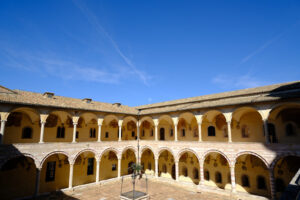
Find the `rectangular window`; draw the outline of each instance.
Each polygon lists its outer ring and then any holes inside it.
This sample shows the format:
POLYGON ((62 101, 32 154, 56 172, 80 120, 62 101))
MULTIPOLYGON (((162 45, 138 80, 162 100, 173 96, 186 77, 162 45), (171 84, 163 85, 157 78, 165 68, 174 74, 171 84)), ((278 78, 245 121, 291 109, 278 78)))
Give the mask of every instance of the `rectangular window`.
POLYGON ((151 131, 151 136, 155 135, 153 133, 153 128, 151 131))
POLYGON ((48 182, 56 180, 55 179, 55 174, 56 162, 54 161, 52 162, 47 162, 46 175, 46 180, 44 181, 48 182))
POLYGON ((80 132, 76 131, 76 136, 77 140, 79 137, 79 133, 80 132))
POLYGON ((112 171, 116 171, 117 169, 116 164, 112 164, 112 171))
POLYGON ((142 132, 142 136, 145 136, 145 132, 143 128, 142 132))
POLYGON ((135 137, 135 131, 132 131, 132 137, 135 137))
POLYGON ((90 128, 90 138, 95 138, 96 136, 96 129, 94 128, 90 128))
POLYGON ((88 175, 92 175, 94 172, 94 158, 88 158, 87 174, 88 175))
POLYGON ((170 135, 172 138, 173 134, 173 129, 170 129, 170 135))
POLYGON ((105 138, 108 138, 109 137, 109 133, 107 132, 105 132, 105 138))
POLYGON ((65 127, 62 127, 58 126, 57 129, 57 133, 56 138, 64 138, 65 136, 65 127))
POLYGON ((182 129, 182 137, 185 137, 185 129, 182 129))

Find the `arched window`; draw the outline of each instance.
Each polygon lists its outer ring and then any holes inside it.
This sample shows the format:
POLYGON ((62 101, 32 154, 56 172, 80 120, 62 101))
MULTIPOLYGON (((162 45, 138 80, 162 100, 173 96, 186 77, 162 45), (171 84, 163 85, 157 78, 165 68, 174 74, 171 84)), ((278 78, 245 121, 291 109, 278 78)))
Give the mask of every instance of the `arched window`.
POLYGON ((284 192, 284 191, 286 187, 284 181, 280 178, 276 178, 275 183, 275 187, 277 192, 284 192))
POLYGON ((247 175, 242 175, 241 179, 242 181, 242 186, 245 187, 250 187, 249 178, 247 175))
POLYGON ((188 171, 186 167, 184 167, 183 166, 182 171, 183 176, 186 176, 187 178, 188 174, 188 171))
POLYGON ((204 179, 206 180, 210 180, 210 174, 208 170, 205 170, 204 175, 204 179))
POLYGON ((162 172, 165 173, 167 173, 167 169, 166 164, 163 164, 162 168, 162 172))
POLYGON ((272 143, 276 143, 278 142, 277 138, 276 133, 275 125, 271 123, 268 123, 268 129, 269 137, 269 141, 272 143))
POLYGON ((287 136, 291 136, 295 135, 293 124, 289 123, 285 126, 286 137, 287 136))
POLYGON ((22 139, 31 139, 32 137, 32 128, 30 127, 24 127, 22 131, 22 139))
POLYGON ((248 129, 247 125, 243 125, 241 130, 242 134, 242 138, 248 138, 249 136, 249 127, 248 129))
POLYGON ((266 189, 266 185, 265 178, 262 176, 258 176, 257 179, 257 189, 266 189))
POLYGON ((222 183, 222 176, 220 172, 216 172, 215 175, 215 179, 216 183, 222 183))
POLYGON ((215 127, 213 126, 209 126, 208 129, 208 136, 215 136, 215 127))
POLYGON ((197 168, 194 168, 193 171, 193 175, 194 179, 199 179, 199 172, 197 168))

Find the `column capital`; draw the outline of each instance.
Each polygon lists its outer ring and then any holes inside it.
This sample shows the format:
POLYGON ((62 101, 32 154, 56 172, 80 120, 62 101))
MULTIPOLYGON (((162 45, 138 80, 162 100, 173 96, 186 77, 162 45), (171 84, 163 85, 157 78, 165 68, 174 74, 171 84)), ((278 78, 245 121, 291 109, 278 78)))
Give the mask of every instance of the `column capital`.
POLYGON ((10 113, 8 112, 0 112, 1 120, 2 121, 7 121, 7 119, 10 113))
POLYGON ((73 124, 77 123, 75 124, 77 124, 79 119, 79 116, 73 116, 72 119, 73 124))
POLYGON ((123 121, 124 120, 120 119, 118 121, 118 126, 121 127, 123 122, 123 121))
POLYGON ((104 119, 105 118, 98 118, 97 120, 98 126, 102 126, 104 119))
POLYGON ((43 124, 41 123, 46 123, 47 117, 48 119, 49 114, 40 114, 40 123, 43 124))
POLYGON ((154 118, 153 121, 155 126, 157 127, 159 123, 159 119, 158 118, 154 118))
POLYGON ((264 108, 257 111, 259 112, 261 116, 263 121, 266 121, 269 117, 269 115, 271 111, 271 109, 269 108, 265 109, 267 108, 264 108))
POLYGON ((232 112, 230 111, 225 111, 227 112, 223 112, 223 114, 225 118, 227 123, 231 123, 232 117, 232 112))
POLYGON ((176 116, 172 116, 172 119, 175 126, 179 125, 178 124, 179 118, 176 114, 176 116))

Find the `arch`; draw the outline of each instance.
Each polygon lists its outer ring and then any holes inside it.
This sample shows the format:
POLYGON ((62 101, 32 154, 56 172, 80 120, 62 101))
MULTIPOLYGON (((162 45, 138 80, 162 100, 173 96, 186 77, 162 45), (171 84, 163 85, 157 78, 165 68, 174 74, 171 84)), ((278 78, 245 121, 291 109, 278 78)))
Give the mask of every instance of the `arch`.
POLYGON ((131 116, 126 116, 123 118, 123 122, 125 121, 129 121, 128 122, 132 120, 132 121, 137 122, 137 119, 133 116, 129 115, 131 116))
POLYGON ((232 118, 237 117, 238 119, 237 118, 238 122, 242 116, 246 113, 250 111, 250 112, 252 111, 253 113, 253 111, 257 113, 258 113, 261 118, 262 121, 262 117, 258 110, 258 108, 254 106, 243 106, 236 108, 232 113, 232 118), (247 110, 245 111, 243 113, 243 110, 247 110), (239 113, 240 112, 242 113, 239 113), (239 116, 236 116, 237 115, 239 116))
POLYGON ((170 125, 174 125, 172 117, 169 115, 166 114, 159 116, 158 120, 160 124, 161 120, 165 120, 163 119, 166 118, 164 119, 170 123, 172 124, 170 125))
POLYGON ((207 118, 207 119, 210 123, 213 119, 214 118, 219 114, 221 114, 225 117, 222 111, 217 109, 212 109, 214 110, 209 110, 203 113, 203 118, 207 118))
POLYGON ((9 112, 8 118, 9 116, 12 112, 22 112, 26 114, 30 119, 32 123, 35 121, 40 119, 40 112, 36 109, 29 107, 16 107, 12 109, 9 112), (31 114, 35 115, 36 117, 37 118, 33 118, 31 114))
POLYGON ((19 154, 11 155, 5 159, 4 158, 3 162, 0 163, 0 171, 2 167, 5 163, 6 165, 6 162, 12 159, 25 156, 26 157, 27 157, 31 158, 34 162, 37 168, 39 168, 40 164, 40 162, 34 155, 27 153, 21 153, 23 154, 19 154))
POLYGON ((99 160, 101 161, 102 156, 106 153, 110 151, 114 152, 116 155, 118 159, 120 159, 120 155, 117 149, 112 147, 108 147, 110 148, 107 148, 101 152, 99 156, 99 160))
POLYGON ((107 115, 105 115, 103 119, 103 123, 105 120, 105 123, 112 121, 114 118, 118 123, 119 119, 116 115, 110 114, 107 115), (108 120, 110 121, 107 121, 108 120))
POLYGON ((79 155, 85 152, 92 152, 97 160, 97 153, 94 149, 86 148, 88 149, 84 149, 78 152, 75 156, 72 161, 72 164, 75 163, 76 160, 79 155))
POLYGON ((152 118, 153 117, 147 116, 143 116, 139 121, 139 125, 141 126, 144 121, 150 121, 150 123, 154 124, 154 122, 152 118))
POLYGON ((190 124, 195 117, 196 120, 197 122, 197 120, 194 114, 194 113, 187 111, 180 113, 178 117, 178 119, 182 118, 186 120, 188 120, 185 118, 189 116, 190 117, 191 117, 190 121, 188 123, 190 124))
POLYGON ((151 150, 151 151, 156 158, 155 150, 154 152, 153 148, 147 145, 144 146, 142 146, 140 152, 141 150, 141 156, 144 152, 145 151, 148 149, 151 150))
POLYGON ((189 152, 195 155, 199 162, 200 164, 200 160, 201 161, 199 156, 198 156, 197 152, 192 149, 188 148, 185 148, 181 150, 177 153, 177 157, 174 159, 178 159, 179 160, 182 155, 187 152, 189 152))
POLYGON ((87 123, 93 119, 95 119, 97 122, 98 117, 95 113, 91 112, 82 112, 79 116, 79 118, 82 117, 86 123, 87 123), (91 116, 88 116, 89 115, 91 116))
POLYGON ((245 155, 249 154, 257 157, 261 160, 262 160, 266 167, 269 169, 269 164, 265 158, 258 154, 254 152, 250 151, 245 151, 237 153, 235 157, 234 158, 233 163, 233 167, 236 163, 237 158, 243 155, 245 155))
POLYGON ((137 156, 137 152, 134 146, 131 145, 126 147, 122 150, 121 155, 123 155, 123 153, 124 153, 128 150, 132 150, 134 153, 136 158, 137 156))
POLYGON ((274 158, 269 166, 269 169, 273 171, 275 166, 279 160, 285 157, 290 156, 300 157, 300 153, 290 152, 285 152, 287 153, 283 153, 278 155, 274 158))
POLYGON ((222 155, 227 161, 230 167, 231 165, 231 164, 230 160, 226 154, 225 154, 221 151, 214 149, 210 150, 209 150, 205 152, 201 158, 202 164, 206 158, 207 155, 211 153, 218 153, 222 155))
POLYGON ((49 153, 44 157, 40 163, 39 169, 40 167, 41 169, 43 165, 46 160, 51 156, 57 154, 62 154, 66 156, 68 159, 70 164, 70 157, 68 153, 63 151, 54 151, 50 153, 49 153))
POLYGON ((174 153, 170 148, 166 147, 162 147, 160 148, 159 148, 157 156, 159 159, 160 154, 164 151, 165 151, 165 150, 170 152, 174 158, 175 160, 176 158, 174 153))

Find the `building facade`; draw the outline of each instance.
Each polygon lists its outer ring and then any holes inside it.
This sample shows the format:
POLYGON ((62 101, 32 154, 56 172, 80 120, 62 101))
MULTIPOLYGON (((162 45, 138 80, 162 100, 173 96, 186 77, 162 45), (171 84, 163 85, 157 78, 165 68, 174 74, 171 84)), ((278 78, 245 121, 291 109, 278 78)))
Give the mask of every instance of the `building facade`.
POLYGON ((58 96, 49 92, 42 94, 0 87, 1 144, 0 149, 0 197, 6 199, 36 195, 62 189, 68 189, 89 183, 99 184, 115 180, 130 173, 129 166, 133 163, 141 163, 146 174, 157 181, 164 181, 199 190, 208 190, 227 193, 233 196, 279 198, 300 166, 300 81, 292 82, 203 96, 133 107, 124 106, 119 103, 112 104, 97 102, 90 99, 76 99, 58 96))

